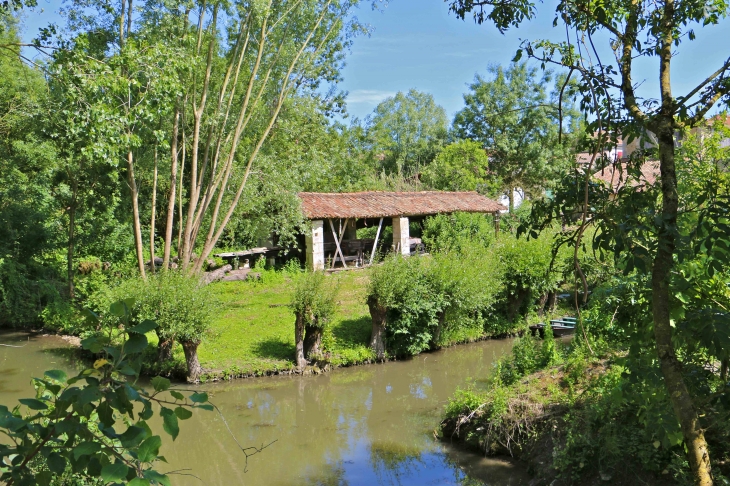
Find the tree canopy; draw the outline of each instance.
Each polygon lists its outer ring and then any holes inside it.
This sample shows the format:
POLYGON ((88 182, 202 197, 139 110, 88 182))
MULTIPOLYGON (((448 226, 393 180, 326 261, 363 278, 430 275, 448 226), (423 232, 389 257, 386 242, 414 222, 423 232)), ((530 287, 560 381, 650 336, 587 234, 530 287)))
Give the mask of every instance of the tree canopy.
MULTIPOLYGON (((699 485, 713 485, 711 455, 695 402, 683 372, 681 355, 678 351, 686 342, 678 337, 671 296, 678 262, 694 254, 689 243, 695 235, 703 235, 703 244, 712 247, 719 241, 727 242, 730 236, 724 226, 712 231, 700 224, 691 229, 680 226, 685 211, 679 204, 675 134, 679 131, 697 126, 717 103, 730 101, 730 60, 708 69, 707 77, 685 93, 676 94, 670 77, 673 61, 686 42, 694 42, 699 36, 698 27, 716 24, 730 13, 730 4, 724 0, 641 2, 596 3, 583 0, 561 0, 556 7, 555 24, 563 23, 568 35, 565 41, 525 40, 515 58, 525 54, 540 63, 565 68, 580 79, 581 107, 593 116, 589 129, 595 136, 592 160, 577 177, 584 177, 583 191, 576 191, 575 177, 564 186, 566 194, 547 205, 553 209, 537 208, 535 218, 551 221, 582 208, 581 224, 568 240, 579 247, 586 225, 598 224, 603 232, 595 245, 615 254, 629 272, 635 269, 645 277, 652 314, 650 330, 664 385, 682 434, 695 483, 699 485), (612 212, 598 216, 593 204, 610 201, 606 194, 591 194, 590 178, 595 157, 616 142, 619 136, 629 141, 638 138, 647 139, 651 132, 657 141, 649 153, 660 160, 660 186, 653 191, 642 192, 625 185, 617 205, 611 204, 612 212), (656 75, 660 82, 657 92, 646 98, 640 97, 634 77, 636 65, 649 58, 657 58, 656 75), (616 60, 615 65, 602 58, 595 42, 599 33, 616 60)), ((450 0, 450 9, 462 18, 471 15, 477 23, 493 23, 501 32, 537 15, 537 6, 528 0, 493 1, 489 0, 450 0)), ((716 222, 726 203, 714 185, 697 197, 695 209, 716 222)), ((709 333, 704 347, 718 358, 723 358, 709 333)), ((643 156, 629 168, 630 177, 637 181, 643 156)), ((716 317, 714 332, 724 333, 718 327, 726 318, 716 317)), ((717 264, 708 263, 707 269, 711 277, 717 264)), ((580 266, 576 263, 576 277, 581 275, 580 266)), ((716 315, 721 316, 726 312, 719 308, 716 315)), ((635 352, 645 348, 636 345, 635 352)))
POLYGON ((366 122, 367 132, 373 155, 381 161, 380 167, 387 172, 400 174, 408 176, 416 174, 431 162, 447 138, 447 119, 445 110, 436 104, 432 95, 412 89, 405 93, 400 92, 380 103, 366 122))
MULTIPOLYGON (((555 96, 551 96, 548 87, 554 79, 552 73, 548 71, 539 76, 537 68, 515 63, 505 69, 499 65, 489 67, 490 79, 477 75, 464 97, 465 107, 455 115, 453 130, 456 137, 478 141, 486 151, 490 161, 490 170, 501 183, 500 189, 507 193, 510 200, 510 210, 514 210, 513 191, 517 188, 538 195, 549 183, 570 167, 569 159, 558 142, 559 124, 559 107, 555 96)), ((566 118, 572 113, 566 108, 566 118)), ((567 96, 564 104, 569 107, 567 96)))

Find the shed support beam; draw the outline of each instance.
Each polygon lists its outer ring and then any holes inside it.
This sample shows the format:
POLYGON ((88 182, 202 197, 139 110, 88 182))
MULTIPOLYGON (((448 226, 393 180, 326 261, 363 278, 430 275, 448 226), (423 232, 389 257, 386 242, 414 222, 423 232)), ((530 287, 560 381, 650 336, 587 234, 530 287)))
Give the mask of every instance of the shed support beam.
POLYGON ((379 221, 379 223, 374 242, 372 251, 370 257, 369 264, 372 265, 377 249, 378 241, 381 231, 383 222, 383 218, 381 217, 379 221))
POLYGON ((393 239, 393 244, 395 247, 396 252, 400 252, 403 255, 410 255, 409 217, 392 217, 393 239))
POLYGON ((325 266, 324 239, 324 227, 323 220, 311 220, 311 230, 308 231, 305 238, 306 242, 306 254, 307 268, 312 271, 324 270, 325 266))

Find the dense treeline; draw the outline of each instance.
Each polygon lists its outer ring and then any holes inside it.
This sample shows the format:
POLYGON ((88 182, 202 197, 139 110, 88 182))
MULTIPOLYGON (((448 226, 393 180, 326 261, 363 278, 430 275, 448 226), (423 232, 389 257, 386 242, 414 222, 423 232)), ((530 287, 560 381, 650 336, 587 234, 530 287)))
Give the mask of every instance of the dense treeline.
MULTIPOLYGON (((17 22, 9 8, 0 13, 2 123, 0 133, 2 176, 0 283, 0 321, 7 326, 58 326, 108 280, 154 272, 152 258, 162 258, 162 269, 171 266, 197 272, 204 269, 213 248, 250 248, 274 232, 282 244, 292 245, 303 222, 295 195, 299 191, 408 190, 420 189, 477 190, 495 198, 518 187, 537 198, 568 167, 578 139, 556 144, 559 127, 555 96, 548 91, 552 79, 522 64, 491 70, 492 78, 477 77, 466 96, 467 106, 450 127, 444 111, 430 95, 413 90, 383 101, 365 121, 355 120, 346 125, 346 96, 336 90, 345 50, 362 28, 350 15, 357 2, 299 2, 293 12, 274 2, 269 8, 245 1, 235 5, 140 4, 109 10, 96 3, 72 2, 64 12, 64 25, 42 32, 33 55, 43 60, 33 64, 20 46, 17 22), (516 114, 525 102, 545 105, 530 110, 528 126, 522 116, 500 117, 500 126, 478 120, 496 105, 513 107, 516 114), (516 132, 530 150, 504 142, 516 132), (525 89, 532 93, 529 101, 514 96, 525 89), (488 157, 488 146, 499 151, 488 157)), ((578 133, 572 101, 564 97, 563 132, 578 133)))

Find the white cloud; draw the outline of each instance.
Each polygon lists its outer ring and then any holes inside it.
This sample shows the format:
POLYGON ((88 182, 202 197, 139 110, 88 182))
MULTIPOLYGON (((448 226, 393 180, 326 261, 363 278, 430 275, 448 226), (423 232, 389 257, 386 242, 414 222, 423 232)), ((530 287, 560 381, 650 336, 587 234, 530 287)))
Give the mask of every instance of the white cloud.
POLYGON ((392 91, 359 89, 349 92, 347 99, 349 104, 371 104, 373 105, 379 103, 387 98, 395 95, 396 93, 392 91))

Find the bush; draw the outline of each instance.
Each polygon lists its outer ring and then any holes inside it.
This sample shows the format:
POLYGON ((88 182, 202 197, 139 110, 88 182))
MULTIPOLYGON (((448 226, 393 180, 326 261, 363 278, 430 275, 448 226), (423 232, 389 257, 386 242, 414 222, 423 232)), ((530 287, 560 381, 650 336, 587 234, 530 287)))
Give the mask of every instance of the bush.
POLYGON ((502 285, 500 265, 488 251, 479 245, 465 244, 461 251, 439 252, 430 257, 417 258, 413 257, 407 258, 397 255, 387 258, 383 265, 373 269, 368 290, 368 297, 372 315, 378 306, 385 311, 387 345, 391 353, 400 356, 417 354, 425 350, 460 341, 465 341, 483 336, 485 317, 489 315, 502 285))
POLYGON ((322 338, 336 310, 336 301, 337 289, 330 284, 324 272, 305 272, 296 277, 294 291, 289 305, 296 317, 295 330, 296 352, 297 365, 301 368, 306 365, 306 359, 316 358, 321 353, 322 338))
MULTIPOLYGON (((170 271, 147 276, 147 280, 133 278, 121 282, 118 286, 98 292, 89 299, 88 306, 94 309, 108 309, 110 304, 123 298, 129 303, 131 314, 130 321, 136 325, 146 320, 155 320, 158 324, 156 331, 158 338, 158 364, 162 365, 171 359, 174 343, 181 343, 186 357, 188 381, 197 381, 201 372, 200 366, 197 360, 197 348, 204 338, 209 328, 214 308, 214 299, 209 286, 202 285, 198 278, 188 276, 180 272, 170 271)), ((98 313, 104 326, 118 326, 122 324, 119 317, 107 311, 98 313)))
POLYGON ((458 250, 464 245, 477 244, 483 247, 489 247, 494 241, 496 236, 493 216, 489 215, 473 213, 454 213, 447 215, 441 214, 425 219, 424 224, 422 239, 429 251, 441 251, 458 250))
POLYGON ((516 238, 510 232, 499 236, 494 246, 494 250, 503 266, 504 278, 504 290, 501 297, 502 306, 501 310, 510 322, 514 322, 516 318, 527 314, 532 308, 536 300, 550 292, 557 289, 562 279, 562 275, 551 268, 553 244, 555 231, 544 231, 536 238, 516 238))
POLYGON ((385 311, 386 333, 385 339, 390 352, 398 356, 414 355, 428 349, 439 323, 439 316, 446 308, 444 300, 431 280, 433 276, 429 268, 432 264, 432 260, 427 258, 404 258, 399 255, 393 255, 386 258, 383 264, 373 269, 368 289, 369 304, 374 303, 385 311))
POLYGON ((31 261, 26 264, 9 259, 0 258, 0 325, 7 327, 28 327, 37 325, 41 323, 43 309, 48 305, 61 301, 61 296, 54 282, 55 273, 48 268, 31 261))

